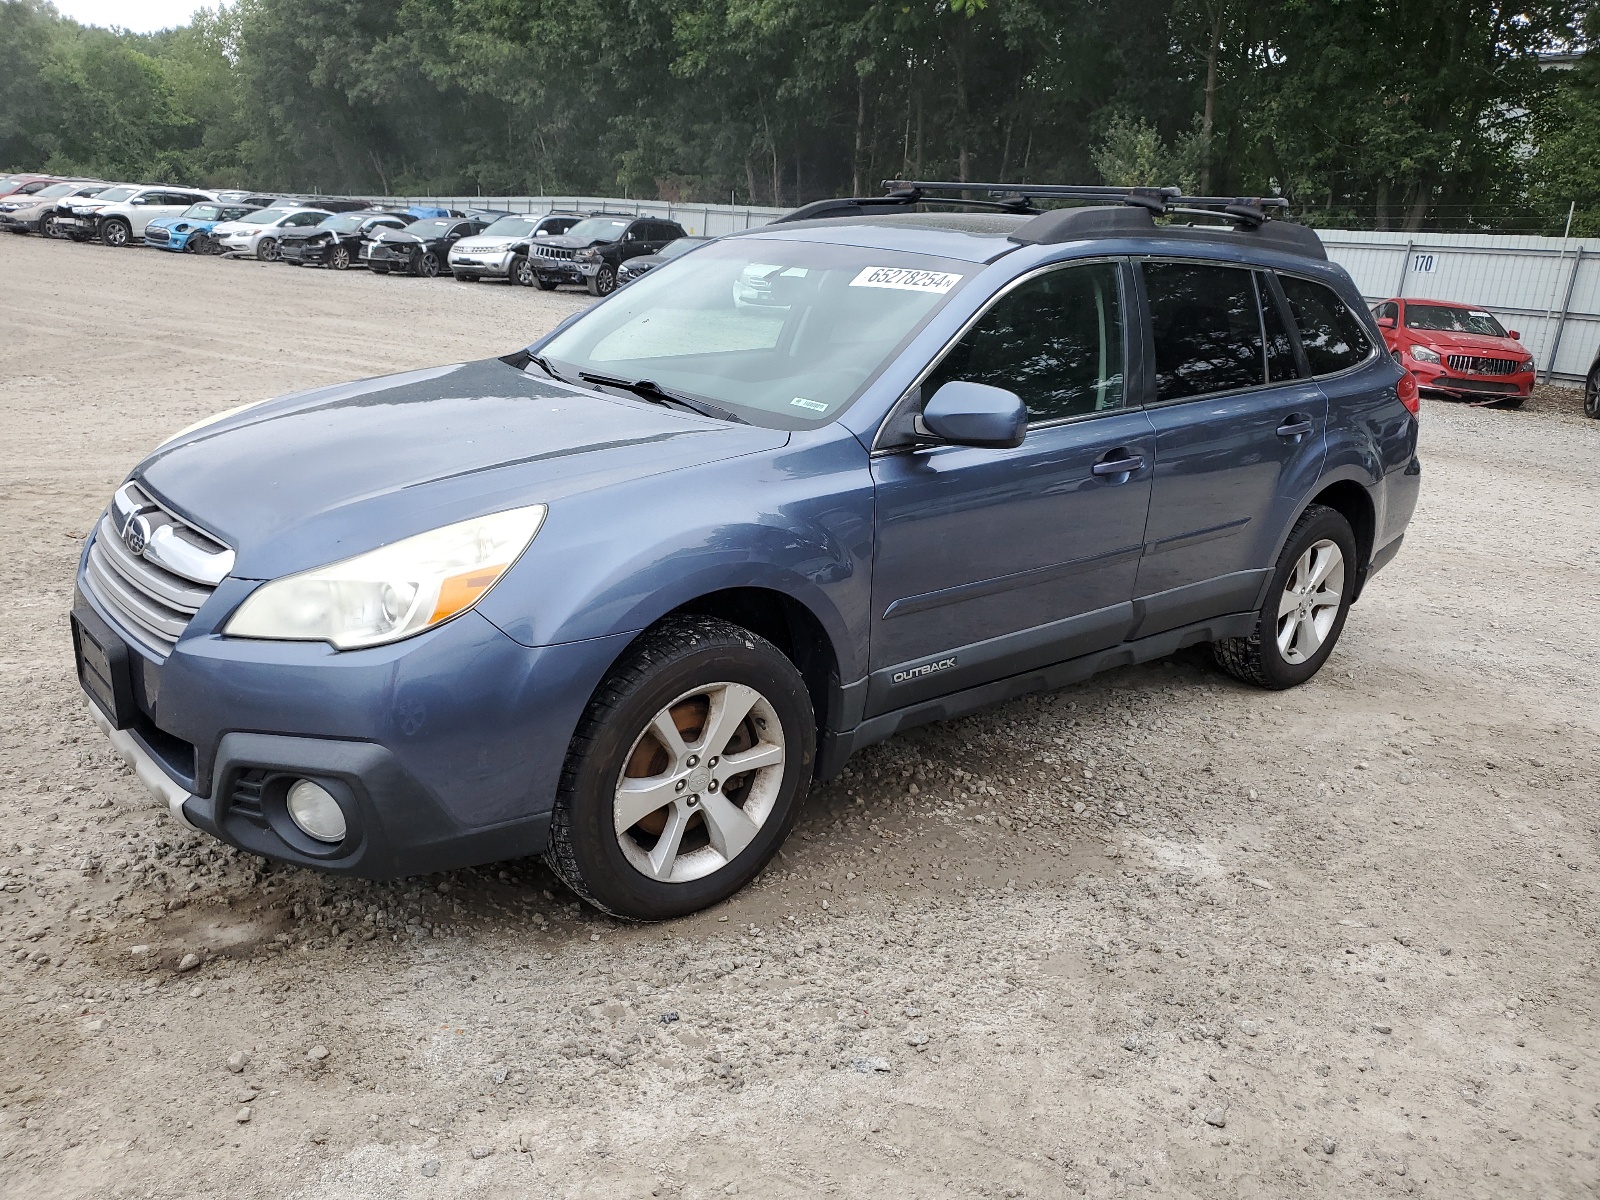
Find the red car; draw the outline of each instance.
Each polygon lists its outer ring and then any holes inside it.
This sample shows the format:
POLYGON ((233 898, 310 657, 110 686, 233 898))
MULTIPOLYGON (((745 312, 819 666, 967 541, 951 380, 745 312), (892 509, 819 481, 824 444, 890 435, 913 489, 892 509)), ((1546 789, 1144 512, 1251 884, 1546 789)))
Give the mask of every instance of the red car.
POLYGON ((0 175, 0 197, 30 195, 43 189, 58 181, 57 177, 37 174, 18 174, 14 175, 0 175))
POLYGON ((1388 348, 1415 378, 1420 390, 1486 404, 1518 409, 1527 398, 1536 380, 1532 354, 1520 344, 1518 331, 1505 329, 1490 312, 1462 304, 1422 299, 1390 299, 1375 306, 1373 312, 1388 348))

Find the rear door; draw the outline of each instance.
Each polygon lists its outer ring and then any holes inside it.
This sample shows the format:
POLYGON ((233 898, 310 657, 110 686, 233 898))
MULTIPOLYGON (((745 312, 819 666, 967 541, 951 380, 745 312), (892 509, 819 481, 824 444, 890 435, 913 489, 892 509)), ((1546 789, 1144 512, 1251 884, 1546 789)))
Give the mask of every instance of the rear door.
POLYGON ((876 528, 868 715, 872 715, 1119 644, 1131 622, 1131 599, 1146 517, 1155 449, 1149 418, 1124 404, 1129 276, 1124 262, 1106 260, 1054 266, 1024 279, 997 298, 930 370, 913 402, 924 403, 945 381, 964 380, 1003 387, 1023 397, 1031 420, 1023 445, 1009 450, 943 445, 875 454, 876 528))
POLYGON ((1149 320, 1151 374, 1148 410, 1156 435, 1156 460, 1149 521, 1136 587, 1141 617, 1134 636, 1144 637, 1218 615, 1251 609, 1275 555, 1279 536, 1319 476, 1325 454, 1327 402, 1298 359, 1280 295, 1270 274, 1238 266, 1188 261, 1145 260, 1140 267, 1149 320))

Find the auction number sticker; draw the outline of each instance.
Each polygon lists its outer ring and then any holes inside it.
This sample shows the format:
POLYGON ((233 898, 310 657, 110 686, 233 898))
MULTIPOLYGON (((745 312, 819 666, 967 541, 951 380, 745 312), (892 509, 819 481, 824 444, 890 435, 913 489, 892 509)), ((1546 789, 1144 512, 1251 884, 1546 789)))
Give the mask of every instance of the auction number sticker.
POLYGON ((862 270, 849 284, 853 287, 869 287, 946 294, 964 278, 959 274, 890 267, 869 267, 862 270))

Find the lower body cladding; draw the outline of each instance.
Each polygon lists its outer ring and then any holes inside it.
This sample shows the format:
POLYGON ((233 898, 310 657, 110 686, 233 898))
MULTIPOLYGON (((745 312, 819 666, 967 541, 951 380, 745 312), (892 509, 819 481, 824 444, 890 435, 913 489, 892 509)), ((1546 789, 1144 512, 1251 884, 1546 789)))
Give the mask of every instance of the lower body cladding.
MULTIPOLYGON (((519 645, 474 611, 392 646, 337 653, 323 643, 249 641, 190 631, 163 661, 122 636, 106 613, 80 592, 73 608, 81 675, 97 722, 143 781, 181 821, 247 851, 277 860, 370 878, 390 878, 475 865, 542 852, 568 742, 595 685, 631 638, 624 635, 535 649, 519 645), (291 800, 290 791, 303 781, 316 787, 298 793, 320 802, 333 823, 291 800), (109 674, 114 683, 100 686, 94 674, 109 674)), ((213 596, 230 610, 243 594, 226 597, 213 596)))

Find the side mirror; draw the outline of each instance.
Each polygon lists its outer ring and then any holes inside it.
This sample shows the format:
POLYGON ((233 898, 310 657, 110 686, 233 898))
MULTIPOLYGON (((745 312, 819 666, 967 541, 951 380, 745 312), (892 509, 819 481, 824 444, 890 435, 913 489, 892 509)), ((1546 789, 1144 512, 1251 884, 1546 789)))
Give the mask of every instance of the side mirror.
POLYGON ((1516 330, 1509 330, 1508 332, 1510 337, 1514 340, 1520 340, 1520 332, 1516 330))
POLYGON ((1397 326, 1395 319, 1390 317, 1379 317, 1376 322, 1379 327, 1385 329, 1393 329, 1397 326))
POLYGON ((932 436, 946 443, 983 448, 1013 448, 1022 444, 1027 431, 1027 410, 1021 398, 1011 391, 980 383, 956 380, 944 383, 927 402, 913 424, 917 433, 932 436))

